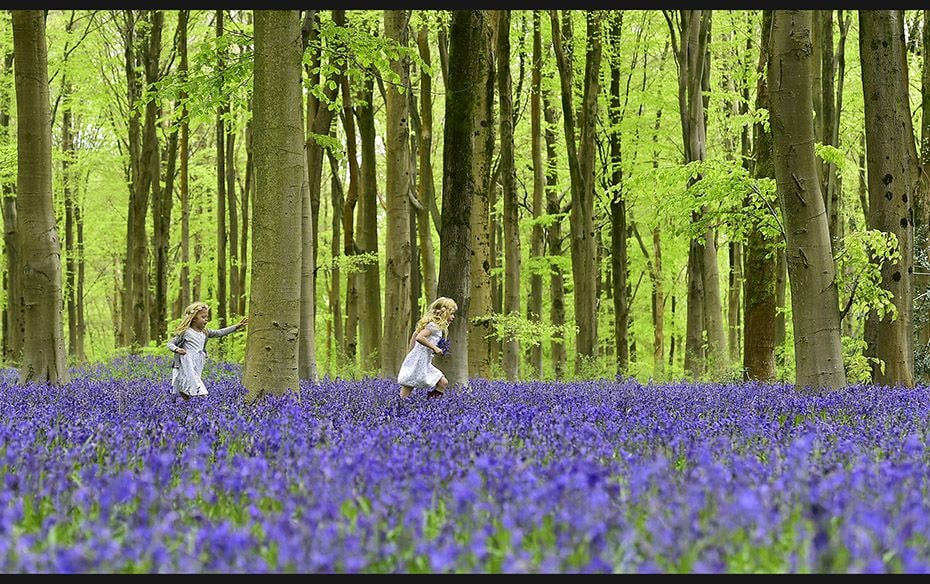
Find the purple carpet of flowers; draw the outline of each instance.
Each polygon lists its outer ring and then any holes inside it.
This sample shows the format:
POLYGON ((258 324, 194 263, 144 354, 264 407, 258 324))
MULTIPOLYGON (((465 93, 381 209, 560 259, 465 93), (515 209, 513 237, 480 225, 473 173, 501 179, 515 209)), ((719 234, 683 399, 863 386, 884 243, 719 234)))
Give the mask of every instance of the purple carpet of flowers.
POLYGON ((927 572, 930 567, 930 478, 927 446, 930 399, 929 388, 901 389, 854 387, 831 393, 805 394, 783 385, 640 384, 635 381, 574 383, 478 381, 430 401, 422 390, 401 403, 395 382, 381 379, 328 380, 246 406, 238 367, 208 363, 204 378, 211 395, 186 402, 169 395, 169 360, 130 358, 74 372, 69 387, 17 386, 15 370, 0 370, 0 573, 193 572, 410 573, 639 572, 927 572))

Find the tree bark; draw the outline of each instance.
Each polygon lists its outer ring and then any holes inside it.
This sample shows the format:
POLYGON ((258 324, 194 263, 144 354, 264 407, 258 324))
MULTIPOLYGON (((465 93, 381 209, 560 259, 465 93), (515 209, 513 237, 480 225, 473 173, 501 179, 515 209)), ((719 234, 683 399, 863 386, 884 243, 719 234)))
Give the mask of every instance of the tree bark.
POLYGON ((437 294, 454 299, 458 305, 457 317, 449 328, 449 334, 453 349, 443 360, 442 369, 451 386, 467 384, 469 375, 469 333, 467 325, 470 318, 471 272, 469 268, 473 249, 473 237, 471 225, 473 200, 476 189, 473 158, 477 155, 479 136, 475 136, 476 109, 481 103, 479 95, 487 89, 483 70, 487 52, 487 16, 483 10, 453 10, 450 33, 449 67, 458 73, 448 78, 443 147, 442 222, 440 233, 440 264, 437 294))
MULTIPOLYGON (((768 237, 758 221, 753 221, 750 225, 745 246, 744 315, 743 321, 745 348, 743 358, 744 375, 746 379, 767 382, 774 381, 776 373, 775 362, 776 332, 776 287, 777 269, 775 248, 777 242, 768 237)), ((772 153, 772 134, 765 124, 758 122, 753 125, 753 176, 758 179, 775 177, 772 153)), ((771 110, 766 73, 772 16, 772 10, 764 10, 762 22, 755 106, 756 110, 771 110)))
POLYGON ((914 387, 912 306, 913 302, 913 214, 912 203, 919 193, 919 161, 914 141, 908 92, 909 87, 904 33, 904 12, 899 10, 863 10, 859 12, 860 36, 859 42, 864 101, 869 208, 869 228, 896 235, 899 255, 898 260, 883 262, 881 269, 881 288, 890 292, 897 314, 876 315, 876 357, 884 363, 883 367, 872 367, 872 382, 879 385, 914 387))
POLYGON ((251 403, 268 393, 279 395, 288 390, 298 390, 298 342, 301 314, 301 272, 293 268, 302 262, 301 232, 302 214, 294 211, 301 209, 306 173, 306 157, 301 146, 303 142, 301 68, 302 47, 300 41, 298 11, 262 10, 254 12, 255 49, 254 104, 255 207, 253 221, 252 274, 250 295, 250 316, 243 373, 243 384, 247 390, 246 400, 251 403))
POLYGON ((773 17, 772 44, 767 77, 772 107, 770 116, 774 142, 775 171, 779 202, 782 209, 786 239, 786 258, 790 284, 794 333, 797 385, 806 388, 838 388, 846 384, 840 341, 838 301, 829 233, 814 154, 811 85, 811 11, 788 11, 776 10, 773 17))
MULTIPOLYGON (((385 309, 381 354, 381 373, 384 377, 395 378, 408 349, 406 341, 409 337, 410 305, 410 281, 411 265, 409 201, 411 180, 408 163, 409 112, 406 97, 392 84, 387 87, 386 96, 387 135, 386 140, 386 227, 385 240, 386 252, 384 305, 385 309)), ((404 10, 384 10, 385 36, 405 46, 407 42, 407 32, 409 12, 404 10)), ((393 59, 390 68, 400 79, 399 86, 407 87, 408 64, 405 59, 393 59)))
POLYGON ((52 189, 52 144, 48 81, 47 45, 44 10, 14 10, 12 16, 17 126, 17 192, 19 217, 18 248, 22 250, 24 323, 25 331, 22 362, 18 384, 45 383, 60 385, 70 383, 66 359, 62 312, 63 306, 60 246, 55 218, 52 189))

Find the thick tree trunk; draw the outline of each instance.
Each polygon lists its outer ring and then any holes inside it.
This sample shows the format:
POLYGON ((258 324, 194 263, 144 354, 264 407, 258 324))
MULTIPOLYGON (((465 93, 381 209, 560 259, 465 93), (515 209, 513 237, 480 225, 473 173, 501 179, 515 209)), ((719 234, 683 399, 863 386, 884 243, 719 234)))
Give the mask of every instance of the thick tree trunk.
POLYGON ((864 102, 869 201, 869 228, 892 234, 897 238, 899 257, 896 261, 884 262, 881 268, 881 288, 891 293, 897 314, 877 315, 876 357, 884 363, 884 367, 873 367, 872 378, 874 384, 914 387, 912 304, 913 300, 913 214, 912 203, 919 193, 919 161, 914 141, 908 92, 909 85, 904 37, 904 12, 899 10, 864 10, 859 12, 860 36, 860 54, 864 102))
POLYGON ((22 362, 18 384, 47 383, 57 385, 69 383, 62 318, 62 281, 60 248, 54 210, 52 188, 52 145, 48 82, 48 68, 44 10, 15 10, 12 14, 17 125, 17 192, 19 217, 18 248, 22 250, 24 323, 25 331, 22 362))
POLYGON ((301 233, 302 214, 295 211, 301 209, 306 179, 306 157, 300 145, 304 142, 301 87, 301 48, 298 11, 254 11, 255 49, 254 102, 255 207, 252 256, 253 262, 250 296, 250 316, 243 373, 243 384, 247 390, 246 401, 253 402, 267 393, 278 394, 298 389, 298 338, 300 333, 302 273, 293 267, 300 265, 302 256, 301 233))
POLYGON ((773 16, 772 51, 769 57, 768 81, 772 107, 770 116, 773 135, 776 182, 786 236, 786 258, 791 289, 792 319, 794 330, 797 386, 814 388, 838 388, 846 384, 840 339, 838 301, 829 233, 814 154, 811 90, 811 15, 809 11, 776 11, 773 16))
POLYGON ((480 93, 485 90, 483 64, 489 51, 487 43, 487 16, 483 10, 453 10, 451 23, 449 65, 457 74, 448 78, 443 147, 442 222, 440 233, 440 264, 437 294, 454 299, 458 305, 458 313, 449 330, 453 350, 443 359, 442 368, 451 386, 467 384, 469 375, 469 332, 467 327, 470 317, 471 272, 469 268, 473 249, 473 236, 471 226, 473 200, 476 189, 473 159, 479 146, 474 141, 476 115, 475 108, 480 105, 480 93))

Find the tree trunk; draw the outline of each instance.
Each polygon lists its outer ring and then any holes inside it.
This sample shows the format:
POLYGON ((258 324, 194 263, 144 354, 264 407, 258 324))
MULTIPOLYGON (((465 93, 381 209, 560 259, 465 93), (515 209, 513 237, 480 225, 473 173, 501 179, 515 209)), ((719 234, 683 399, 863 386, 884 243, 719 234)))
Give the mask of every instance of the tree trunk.
MULTIPOLYGON (((629 300, 627 295, 628 281, 627 216, 623 181, 621 139, 619 127, 623 117, 620 104, 621 82, 621 71, 618 59, 612 59, 610 65, 610 98, 609 119, 612 130, 609 134, 610 162, 610 186, 613 190, 610 205, 611 229, 611 263, 616 361, 616 375, 621 376, 626 374, 629 364, 629 300)), ((610 43, 613 50, 619 54, 622 28, 622 11, 618 11, 612 20, 610 27, 610 43)), ((654 293, 657 277, 650 262, 650 272, 654 293)))
MULTIPOLYGON (((545 233, 543 225, 539 221, 544 212, 543 200, 546 184, 545 170, 542 155, 542 138, 541 85, 543 62, 541 32, 541 19, 539 10, 533 10, 533 46, 532 50, 530 112, 531 120, 531 153, 533 172, 532 211, 533 223, 531 239, 530 264, 533 268, 530 272, 530 294, 527 304, 527 318, 532 322, 541 323, 543 304, 543 274, 540 269, 544 260, 545 233)), ((543 347, 540 339, 529 348, 529 362, 535 378, 543 379, 543 347)))
POLYGON ((301 319, 302 273, 293 268, 301 263, 302 249, 301 240, 302 214, 297 212, 305 195, 306 157, 301 146, 303 142, 301 68, 302 47, 300 43, 298 11, 262 10, 254 12, 255 59, 254 78, 254 109, 255 203, 253 223, 253 263, 250 296, 250 316, 243 373, 243 384, 247 390, 246 402, 254 402, 267 393, 280 395, 286 391, 298 389, 298 341, 301 319))
MULTIPOLYGON (((386 251, 384 307, 385 311, 381 353, 381 373, 384 377, 395 378, 408 349, 406 341, 409 337, 410 305, 410 282, 411 264, 409 202, 411 180, 408 163, 408 150, 409 114, 406 96, 397 90, 397 85, 392 84, 387 87, 386 120, 386 226, 385 241, 386 251)), ((409 12, 404 10, 384 10, 385 36, 398 42, 402 46, 406 46, 409 12)), ((407 87, 408 64, 405 59, 393 59, 390 68, 400 79, 399 86, 407 87)))
MULTIPOLYGON (((923 10, 921 46, 922 56, 921 95, 920 160, 919 187, 914 203, 915 239, 915 256, 930 257, 930 56, 930 10, 923 10)), ((927 347, 930 343, 930 318, 925 318, 920 321, 916 336, 916 341, 920 347, 927 347)), ((926 298, 930 281, 925 273, 915 280, 914 296, 918 298, 926 298)), ((926 272, 930 266, 924 264, 919 271, 926 272)))
MULTIPOLYGON (((227 323, 227 216, 226 210, 227 198, 226 168, 227 160, 225 144, 227 137, 224 118, 229 114, 229 103, 222 100, 217 110, 216 121, 216 154, 217 166, 216 243, 217 292, 215 300, 215 313, 220 327, 225 327, 227 323)), ((225 50, 218 50, 217 55, 217 70, 221 89, 225 82, 225 50)), ((224 35, 224 9, 217 9, 215 16, 215 35, 218 40, 224 35)), ((232 164, 231 160, 227 163, 232 164)), ((222 347, 218 350, 223 351, 222 347)))
MULTIPOLYGON (((421 69, 420 76, 419 148, 418 153, 419 159, 417 184, 418 190, 418 198, 424 209, 418 209, 417 224, 421 241, 424 290, 428 303, 437 297, 438 280, 430 221, 430 210, 435 207, 435 188, 433 180, 433 170, 431 161, 433 125, 432 120, 432 75, 421 69)), ((417 42, 420 56, 426 66, 431 66, 428 29, 422 25, 417 34, 417 42)))
POLYGON ((24 323, 25 327, 22 364, 18 384, 32 383, 60 385, 70 383, 66 360, 62 315, 62 288, 60 248, 54 210, 52 188, 51 131, 45 15, 43 10, 14 10, 12 16, 17 127, 17 173, 16 177, 19 217, 18 248, 22 250, 24 323))
POLYGON ((361 85, 360 102, 357 108, 359 133, 361 148, 361 163, 359 171, 361 185, 358 215, 360 253, 368 253, 373 255, 373 261, 365 265, 360 273, 361 288, 359 318, 360 323, 359 338, 362 370, 374 374, 380 367, 380 357, 382 333, 382 317, 378 225, 377 166, 373 97, 373 80, 369 77, 361 85))
MULTIPOLYGON (((498 10, 497 15, 497 76, 500 110, 499 124, 501 149, 500 164, 503 210, 504 288, 503 314, 517 318, 520 314, 520 285, 521 251, 514 148, 514 115, 510 65, 511 52, 510 45, 510 23, 511 15, 509 10, 498 10)), ((520 376, 520 343, 514 332, 509 331, 503 342, 503 371, 507 380, 517 380, 520 376)))
POLYGON ((564 133, 566 142, 572 197, 570 216, 571 247, 576 333, 575 373, 580 374, 586 362, 596 357, 596 313, 595 280, 597 272, 594 260, 596 252, 593 217, 594 207, 594 147, 601 53, 600 32, 600 12, 586 11, 588 46, 586 50, 584 92, 581 110, 578 121, 579 142, 575 143, 575 118, 572 100, 573 88, 571 58, 567 57, 564 45, 571 42, 571 30, 565 26, 565 38, 559 26, 557 10, 550 13, 553 41, 561 84, 564 133))
MULTIPOLYGON (((776 280, 778 276, 775 248, 777 242, 768 237, 757 220, 750 224, 745 245, 744 316, 743 322, 745 347, 743 358, 744 375, 746 379, 767 382, 775 381, 775 348, 777 343, 776 326, 776 280)), ((772 135, 767 126, 757 122, 753 127, 753 176, 758 179, 775 177, 772 155, 772 135)), ((764 9, 762 22, 756 99, 755 110, 770 110, 766 72, 772 15, 772 11, 764 9)))
MULTIPOLYGON (((558 166, 556 136, 553 129, 556 123, 556 115, 549 90, 542 91, 543 113, 546 124, 544 134, 546 145, 546 214, 557 216, 546 229, 548 255, 553 258, 560 258, 562 254, 561 216, 568 211, 562 207, 562 196, 557 192, 558 178, 558 166)), ((549 269, 550 311, 550 321, 556 331, 551 342, 550 351, 555 379, 563 379, 567 357, 565 348, 564 331, 565 318, 564 277, 561 265, 556 262, 552 262, 549 269)))
MULTIPOLYGON (((179 187, 181 214, 180 263, 180 281, 176 317, 180 316, 185 307, 191 303, 190 256, 190 203, 189 180, 189 126, 187 104, 188 93, 182 90, 180 94, 180 104, 181 110, 179 146, 179 187)), ((180 10, 178 26, 179 77, 183 88, 188 78, 188 60, 187 41, 189 10, 180 10)))
POLYGON ((814 155, 811 89, 811 15, 809 11, 776 11, 773 16, 772 51, 769 57, 768 80, 771 102, 771 126, 773 134, 776 183, 786 236, 786 259, 791 289, 792 319, 794 330, 797 386, 814 388, 838 388, 846 384, 840 339, 838 301, 829 233, 814 155))
MULTIPOLYGON (((472 376, 488 379, 492 376, 490 350, 491 346, 492 288, 491 270, 494 259, 491 254, 491 237, 490 202, 493 185, 491 174, 495 135, 492 129, 494 125, 494 50, 492 28, 487 17, 483 16, 484 28, 479 29, 482 38, 477 46, 481 46, 482 52, 471 57, 478 62, 477 81, 479 90, 475 94, 471 110, 475 118, 471 123, 475 133, 472 142, 474 150, 471 158, 474 187, 470 220, 472 239, 471 245, 469 318, 466 322, 468 345, 467 369, 472 376)), ((449 93, 448 80, 445 90, 449 93)))
POLYGON ((884 367, 873 367, 872 382, 881 385, 914 387, 912 304, 913 300, 913 214, 912 203, 919 191, 919 161, 914 141, 908 92, 909 88, 904 33, 904 12, 899 10, 864 10, 859 12, 860 36, 860 53, 864 101, 870 228, 895 235, 897 239, 899 259, 883 262, 881 269, 881 288, 890 292, 897 314, 877 315, 876 357, 884 363, 884 367))
MULTIPOLYGON (((4 360, 16 364, 20 362, 24 332, 21 283, 22 279, 22 269, 18 244, 15 186, 5 182, 2 187, 2 212, 4 224, 4 233, 3 237, 5 262, 4 266, 3 281, 6 298, 6 304, 3 314, 3 348, 2 355, 4 360)), ((5 135, 9 135, 10 107, 8 96, 2 95, 0 105, 0 129, 5 135)), ((13 64, 13 51, 9 50, 4 56, 2 72, 6 75, 11 69, 13 64)))
POLYGON ((469 333, 468 329, 471 286, 469 269, 473 248, 473 236, 471 226, 473 200, 476 190, 473 158, 477 155, 478 145, 473 140, 477 113, 474 108, 481 106, 480 94, 488 89, 485 83, 485 60, 489 51, 487 35, 488 24, 485 10, 457 10, 452 13, 450 36, 449 67, 458 74, 448 77, 443 146, 442 223, 440 233, 440 264, 437 294, 454 299, 458 305, 458 315, 448 330, 453 349, 442 361, 443 371, 451 386, 467 384, 469 375, 469 333))

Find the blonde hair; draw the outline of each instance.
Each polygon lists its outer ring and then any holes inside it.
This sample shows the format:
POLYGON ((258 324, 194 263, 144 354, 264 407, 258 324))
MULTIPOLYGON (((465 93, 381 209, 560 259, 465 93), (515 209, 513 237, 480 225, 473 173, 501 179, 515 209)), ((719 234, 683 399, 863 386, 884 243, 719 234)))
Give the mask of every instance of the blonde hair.
POLYGON ((181 334, 189 328, 194 317, 202 310, 209 310, 209 306, 205 303, 201 301, 196 301, 187 306, 183 313, 181 322, 175 331, 175 334, 181 334))
POLYGON ((447 331, 449 323, 449 316, 457 311, 457 305, 455 301, 447 297, 437 297, 430 305, 418 321, 416 325, 416 330, 419 331, 431 322, 439 326, 443 333, 447 331))

